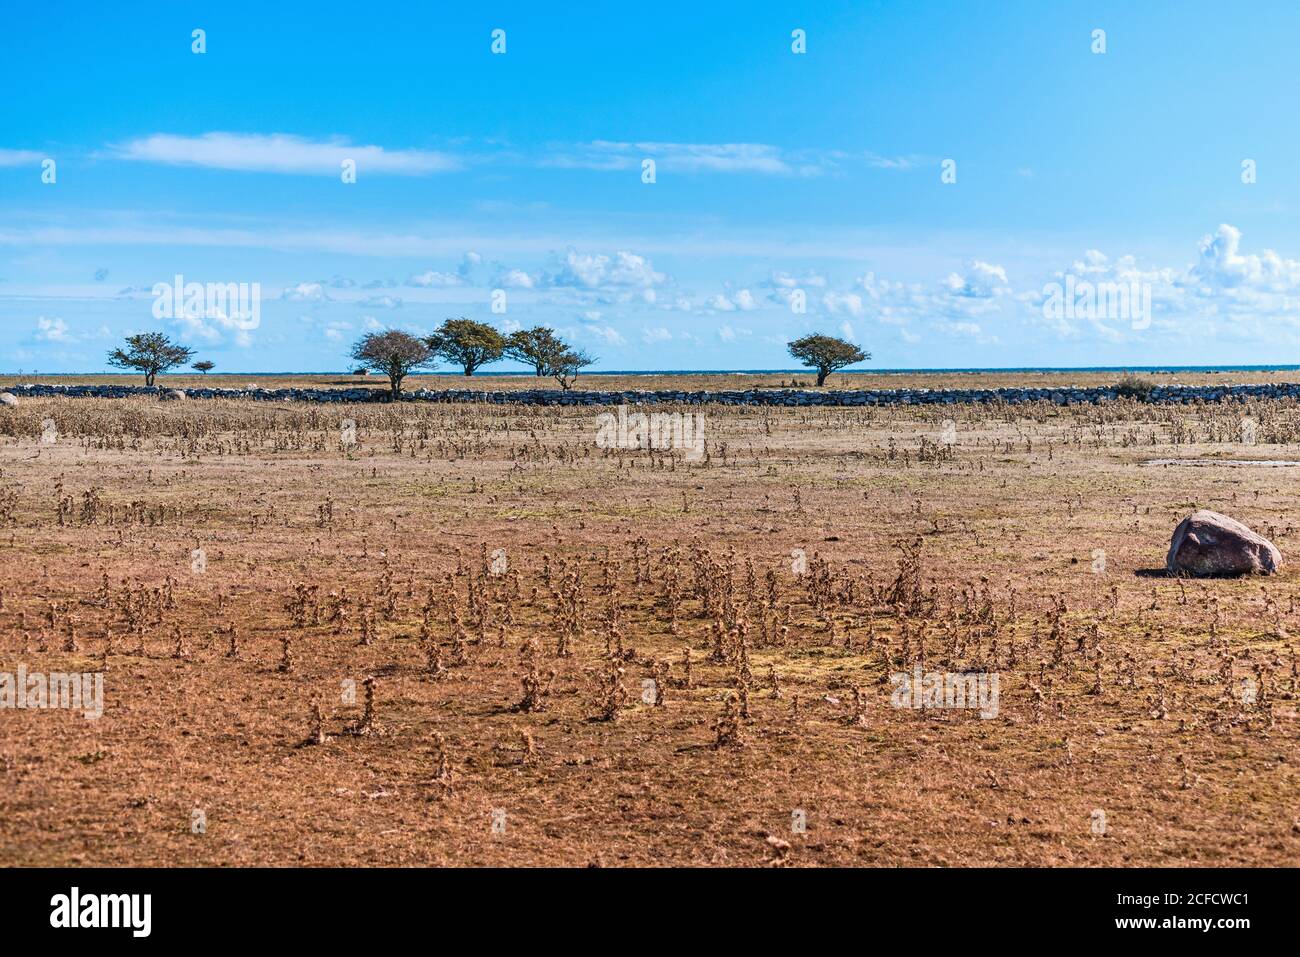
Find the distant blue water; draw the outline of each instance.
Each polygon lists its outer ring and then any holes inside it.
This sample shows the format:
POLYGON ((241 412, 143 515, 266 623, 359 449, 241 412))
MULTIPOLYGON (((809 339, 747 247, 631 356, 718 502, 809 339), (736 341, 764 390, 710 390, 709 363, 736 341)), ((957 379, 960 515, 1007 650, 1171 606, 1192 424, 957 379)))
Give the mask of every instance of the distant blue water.
MULTIPOLYGON (((1203 373, 1226 372, 1294 372, 1300 365, 1007 365, 1003 367, 982 369, 970 368, 938 369, 846 369, 835 376, 899 376, 932 373, 957 373, 974 374, 996 372, 1040 373, 1051 372, 1198 372, 1203 373)), ((610 376, 809 376, 814 373, 810 368, 795 369, 604 369, 600 372, 583 371, 581 377, 610 376)), ((215 368, 212 376, 352 376, 349 371, 303 372, 231 372, 215 368)), ((118 376, 139 378, 140 372, 42 372, 31 369, 24 372, 0 372, 4 376, 118 376)), ((479 376, 533 376, 533 372, 522 369, 518 372, 498 372, 493 369, 482 369, 479 376)), ((416 372, 412 376, 446 376, 454 378, 465 378, 461 373, 444 369, 438 372, 416 372)), ((198 373, 185 371, 169 373, 193 376, 198 373)), ((371 378, 384 378, 379 374, 372 374, 371 378)))
MULTIPOLYGON (((835 375, 868 374, 872 375, 933 374, 1042 373, 1202 373, 1300 370, 1300 365, 1264 364, 1254 365, 1191 366, 1181 365, 1127 366, 1035 367, 943 368, 856 369, 836 372, 835 375)), ((581 377, 614 376, 703 375, 810 375, 814 372, 806 368, 792 369, 618 370, 584 371, 581 377)), ((309 375, 329 375, 350 376, 350 371, 296 372, 246 372, 214 370, 213 375, 266 376, 309 375)), ((139 377, 140 372, 52 372, 31 370, 26 372, 5 372, 0 375, 81 375, 139 377)), ((533 371, 498 371, 488 369, 480 371, 479 376, 534 376, 533 371)), ((412 374, 416 376, 441 376, 464 378, 462 373, 450 370, 412 374)), ((188 371, 171 374, 196 375, 188 371)), ((370 378, 385 378, 373 373, 370 378)))

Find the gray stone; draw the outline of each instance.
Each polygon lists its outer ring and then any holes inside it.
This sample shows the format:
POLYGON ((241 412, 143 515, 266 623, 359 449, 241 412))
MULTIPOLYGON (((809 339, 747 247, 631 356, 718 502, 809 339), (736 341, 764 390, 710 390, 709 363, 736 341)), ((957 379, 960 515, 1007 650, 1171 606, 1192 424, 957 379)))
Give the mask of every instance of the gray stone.
POLYGON ((1246 574, 1273 574, 1282 563, 1281 553, 1271 542, 1254 532, 1239 521, 1210 510, 1198 510, 1182 521, 1174 532, 1167 557, 1167 568, 1169 572, 1200 577, 1231 576, 1246 574))

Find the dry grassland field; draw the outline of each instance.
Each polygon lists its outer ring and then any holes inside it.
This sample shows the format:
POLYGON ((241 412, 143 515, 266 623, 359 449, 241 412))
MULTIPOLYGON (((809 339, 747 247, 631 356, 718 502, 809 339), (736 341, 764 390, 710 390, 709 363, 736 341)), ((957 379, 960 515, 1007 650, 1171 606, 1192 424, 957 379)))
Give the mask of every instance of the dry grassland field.
POLYGON ((0 671, 103 674, 102 717, 67 709, 6 710, 0 742, 0 865, 1296 865, 1299 861, 1297 663, 1300 466, 1249 463, 1300 458, 1300 405, 1290 401, 1171 407, 1124 400, 1090 407, 807 408, 656 407, 703 416, 706 454, 600 447, 596 409, 410 403, 327 406, 291 403, 26 398, 0 411, 0 671), (1228 513, 1274 541, 1288 559, 1277 576, 1200 580, 1165 577, 1165 555, 1174 526, 1198 506, 1228 513), (981 709, 899 696, 896 674, 994 675, 998 684, 981 709), (1241 421, 1256 422, 1255 444, 1242 445, 1241 421))
MULTIPOLYGON (((937 370, 888 373, 844 371, 830 373, 825 388, 832 390, 1053 388, 1112 386, 1121 374, 1114 371, 999 371, 958 372, 937 370)), ((650 373, 583 374, 574 388, 604 391, 666 390, 701 391, 802 388, 813 386, 816 372, 784 372, 650 373)), ((309 389, 369 387, 382 392, 388 385, 383 375, 315 374, 292 373, 260 375, 175 373, 158 378, 168 388, 188 389, 205 388, 296 388, 309 389)), ((470 389, 488 391, 561 390, 553 378, 528 375, 495 375, 489 370, 468 377, 458 374, 409 374, 402 383, 405 391, 470 389)), ((1248 384, 1276 384, 1300 382, 1300 369, 1219 370, 1199 369, 1171 371, 1145 371, 1140 376, 1156 386, 1226 386, 1248 384)), ((116 374, 80 375, 0 375, 0 389, 28 383, 75 385, 140 385, 139 376, 116 374)))

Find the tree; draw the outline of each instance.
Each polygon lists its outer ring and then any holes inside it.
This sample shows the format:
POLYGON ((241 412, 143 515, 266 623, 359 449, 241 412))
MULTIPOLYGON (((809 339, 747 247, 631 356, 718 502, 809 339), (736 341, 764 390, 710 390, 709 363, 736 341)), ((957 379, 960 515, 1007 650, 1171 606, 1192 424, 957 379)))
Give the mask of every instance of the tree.
POLYGON ((579 374, 580 370, 595 363, 597 359, 580 350, 567 348, 560 354, 552 358, 548 366, 548 373, 553 376, 565 391, 569 390, 579 374))
POLYGON ((193 350, 173 342, 163 333, 149 332, 126 337, 126 348, 113 349, 108 355, 108 364, 117 368, 138 370, 145 374, 147 387, 154 386, 156 375, 188 362, 194 354, 193 350))
POLYGON ((463 318, 448 319, 431 335, 424 340, 430 351, 454 364, 463 368, 465 376, 471 376, 482 365, 500 360, 506 347, 506 338, 491 325, 463 318))
POLYGON ((507 337, 504 352, 506 357, 533 367, 538 378, 548 374, 551 363, 566 352, 568 346, 549 328, 542 325, 530 329, 516 331, 507 337))
POLYGON ((195 363, 190 367, 206 375, 210 371, 215 367, 214 363, 208 360, 204 360, 195 363))
POLYGON ((817 387, 823 386, 829 373, 852 364, 870 359, 871 355, 852 343, 842 339, 818 334, 810 334, 788 344, 790 354, 806 366, 817 369, 817 387))
POLYGON ((394 400, 400 395, 402 379, 408 374, 419 369, 433 367, 433 355, 426 342, 400 330, 390 329, 385 331, 368 333, 354 344, 349 357, 386 374, 390 381, 390 395, 394 400))

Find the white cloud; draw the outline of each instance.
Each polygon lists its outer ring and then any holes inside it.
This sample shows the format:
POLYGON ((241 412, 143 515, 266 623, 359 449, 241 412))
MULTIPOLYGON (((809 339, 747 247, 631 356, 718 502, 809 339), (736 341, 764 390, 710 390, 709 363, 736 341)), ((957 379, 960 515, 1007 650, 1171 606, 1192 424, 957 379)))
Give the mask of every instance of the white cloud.
POLYGON ((951 273, 942 285, 953 295, 966 298, 985 299, 1008 294, 1010 290, 1009 282, 1004 268, 979 260, 973 260, 966 265, 964 273, 951 273))
POLYGON ((919 163, 924 161, 922 157, 914 156, 906 156, 888 157, 867 150, 864 157, 868 165, 875 168, 902 171, 910 170, 916 167, 919 163))
POLYGON ((829 290, 823 297, 823 303, 831 315, 836 316, 846 313, 851 316, 857 317, 863 315, 863 301, 861 296, 855 293, 841 293, 829 290))
POLYGON ((459 169, 461 164, 458 159, 442 152, 418 150, 386 150, 381 146, 351 144, 344 137, 316 142, 291 134, 254 134, 223 132, 210 132, 197 136, 157 134, 109 146, 109 155, 117 159, 173 165, 195 166, 240 171, 339 176, 344 160, 354 160, 359 180, 370 174, 422 175, 459 169))
POLYGON ((534 276, 520 269, 511 269, 498 275, 493 284, 497 288, 531 289, 535 287, 537 280, 534 276))
POLYGON ((301 282, 285 288, 281 294, 282 299, 292 301, 298 301, 321 302, 328 301, 330 297, 326 293, 322 284, 318 282, 301 282))
POLYGON ((41 341, 69 344, 76 341, 76 337, 69 332, 65 321, 61 318, 47 318, 42 316, 37 319, 37 331, 34 338, 41 341))
POLYGON ((810 271, 801 278, 797 278, 783 271, 773 271, 768 281, 763 284, 769 287, 789 289, 808 287, 821 288, 827 285, 826 277, 810 271))
POLYGON ((458 274, 464 279, 468 281, 473 270, 482 263, 482 256, 476 252, 471 251, 467 251, 464 255, 457 269, 458 274))
POLYGON ((706 308, 721 312, 744 311, 752 311, 758 308, 758 303, 750 290, 742 289, 732 294, 717 294, 705 300, 706 308))
POLYGON ((566 253, 559 271, 548 279, 551 285, 559 287, 571 287, 583 289, 598 289, 608 287, 654 287, 665 282, 667 276, 656 271, 646 257, 620 250, 612 257, 602 254, 580 253, 571 247, 566 253))
POLYGON ((752 173, 787 175, 797 171, 776 146, 747 143, 712 144, 655 142, 618 142, 598 140, 553 153, 543 161, 543 165, 602 170, 617 170, 639 168, 643 159, 649 158, 655 160, 657 172, 687 172, 752 173))
POLYGON ((403 299, 384 294, 384 295, 370 297, 360 301, 358 304, 365 308, 390 309, 396 309, 402 306, 403 299))
POLYGON ((587 327, 588 335, 608 345, 617 346, 622 346, 626 344, 624 337, 616 330, 608 326, 587 327))
POLYGON ((442 288, 465 285, 465 278, 460 274, 455 274, 431 270, 427 270, 421 273, 410 276, 406 281, 407 286, 426 288, 442 288))
POLYGON ((665 327, 657 327, 653 328, 644 328, 642 334, 642 341, 647 344, 651 345, 671 340, 672 336, 671 332, 665 327))
POLYGON ((1198 290, 1217 292, 1240 289, 1276 293, 1293 291, 1300 287, 1300 261, 1283 258, 1273 251, 1266 249, 1261 254, 1242 254, 1240 250, 1242 232, 1229 224, 1221 224, 1214 234, 1204 236, 1198 245, 1199 259, 1188 269, 1188 284, 1198 290))
POLYGON ((0 147, 0 167, 20 166, 29 163, 36 163, 45 158, 44 154, 32 151, 5 149, 0 147))

